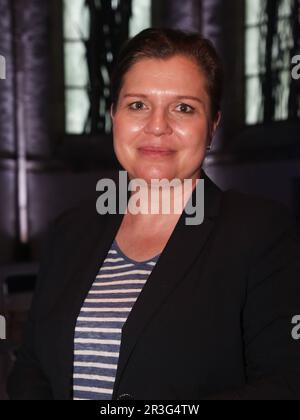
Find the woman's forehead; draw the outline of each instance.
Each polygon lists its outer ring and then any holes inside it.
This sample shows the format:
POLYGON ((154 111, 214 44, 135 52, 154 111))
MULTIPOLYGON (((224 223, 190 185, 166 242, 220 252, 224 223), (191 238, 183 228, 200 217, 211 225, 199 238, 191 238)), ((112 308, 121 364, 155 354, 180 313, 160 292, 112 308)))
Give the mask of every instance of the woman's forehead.
POLYGON ((149 94, 153 93, 163 92, 167 95, 193 95, 197 92, 198 96, 204 89, 205 79, 200 69, 195 62, 188 58, 179 56, 177 56, 167 59, 144 59, 134 64, 126 74, 124 78, 124 82, 122 88, 122 95, 140 93, 149 94))
POLYGON ((196 75, 201 74, 200 69, 194 59, 183 56, 176 55, 172 57, 163 59, 159 58, 144 58, 133 64, 126 74, 126 76, 135 75, 139 74, 141 76, 145 75, 160 76, 168 77, 170 75, 178 74, 183 72, 192 75, 196 75))

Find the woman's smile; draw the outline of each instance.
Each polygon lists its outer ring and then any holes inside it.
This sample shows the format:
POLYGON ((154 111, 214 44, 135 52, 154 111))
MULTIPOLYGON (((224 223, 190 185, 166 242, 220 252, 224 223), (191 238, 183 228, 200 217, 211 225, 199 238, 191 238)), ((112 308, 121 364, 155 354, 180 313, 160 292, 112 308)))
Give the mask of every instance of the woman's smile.
POLYGON ((161 148, 147 147, 142 147, 144 148, 139 148, 138 150, 140 154, 146 157, 163 158, 171 157, 174 156, 175 152, 176 151, 161 148))

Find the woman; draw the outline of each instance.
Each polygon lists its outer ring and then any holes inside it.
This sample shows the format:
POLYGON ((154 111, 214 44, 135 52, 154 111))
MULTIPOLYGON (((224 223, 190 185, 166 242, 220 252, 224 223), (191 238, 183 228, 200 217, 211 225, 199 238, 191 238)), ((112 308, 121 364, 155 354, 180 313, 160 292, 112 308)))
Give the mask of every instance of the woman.
MULTIPOLYGON (((300 248, 293 221, 286 209, 267 200, 251 197, 232 191, 223 192, 203 173, 202 164, 220 120, 222 74, 220 62, 212 45, 200 36, 171 30, 149 29, 128 42, 120 55, 112 82, 112 113, 115 151, 121 165, 128 173, 131 180, 139 179, 145 181, 144 192, 150 195, 152 179, 192 179, 192 187, 184 197, 181 212, 158 213, 96 214, 95 203, 85 205, 60 217, 52 228, 47 245, 25 340, 9 383, 9 392, 12 399, 121 399, 154 400, 245 399, 298 399, 300 395, 300 342, 292 338, 292 318, 300 312, 300 248), (187 199, 194 200, 199 178, 205 182, 204 223, 189 227, 185 222, 187 199)), ((174 200, 175 188, 169 199, 174 200)), ((164 203, 161 193, 158 202, 164 203)))

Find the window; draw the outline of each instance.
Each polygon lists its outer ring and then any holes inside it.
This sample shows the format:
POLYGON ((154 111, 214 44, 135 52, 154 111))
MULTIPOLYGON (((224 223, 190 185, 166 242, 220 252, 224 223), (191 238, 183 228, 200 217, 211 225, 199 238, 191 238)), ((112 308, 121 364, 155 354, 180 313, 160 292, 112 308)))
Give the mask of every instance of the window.
POLYGON ((87 65, 85 43, 89 36, 89 15, 88 10, 85 6, 85 0, 64 0, 64 46, 65 68, 65 106, 66 112, 65 127, 67 133, 78 134, 83 133, 85 123, 89 109, 89 101, 87 89, 88 83, 88 69, 87 65))
POLYGON ((290 119, 292 115, 299 115, 299 101, 297 110, 290 108, 296 104, 291 98, 294 93, 291 72, 291 61, 299 40, 299 34, 295 28, 295 21, 299 15, 299 3, 294 0, 246 0, 246 43, 245 48, 246 54, 245 61, 246 83, 246 124, 250 125, 273 121, 280 121, 290 119))
POLYGON ((130 22, 130 37, 133 37, 140 32, 145 29, 150 27, 152 22, 151 21, 151 6, 152 0, 132 0, 132 16, 130 22))
MULTIPOLYGON (((83 0, 63 0, 64 27, 65 91, 65 130, 67 134, 88 134, 95 131, 95 125, 98 132, 109 133, 111 129, 110 118, 107 107, 107 103, 109 95, 109 72, 113 59, 113 45, 106 46, 107 40, 103 39, 106 48, 111 48, 105 55, 105 59, 101 58, 102 62, 99 67, 101 82, 103 86, 101 98, 96 104, 97 108, 95 114, 95 104, 91 102, 91 96, 89 92, 93 89, 89 74, 89 64, 87 58, 87 47, 91 34, 91 10, 95 10, 98 14, 110 13, 110 18, 114 12, 114 24, 122 25, 121 19, 127 20, 128 12, 131 16, 129 23, 129 36, 131 37, 151 25, 151 0, 125 0, 108 0, 95 2, 83 0), (98 125, 92 122, 90 118, 102 120, 98 125), (94 9, 90 6, 94 3, 94 9)), ((111 29, 104 19, 103 30, 105 35, 111 29)), ((124 29, 122 34, 118 31, 118 36, 122 41, 126 39, 123 35, 124 29)), ((121 44, 116 38, 114 33, 114 43, 121 44)))

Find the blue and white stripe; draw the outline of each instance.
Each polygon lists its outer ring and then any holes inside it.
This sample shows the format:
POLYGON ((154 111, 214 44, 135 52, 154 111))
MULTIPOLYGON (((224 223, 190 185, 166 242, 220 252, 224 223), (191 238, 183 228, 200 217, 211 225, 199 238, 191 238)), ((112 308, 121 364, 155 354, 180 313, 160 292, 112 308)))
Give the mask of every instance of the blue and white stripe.
POLYGON ((75 331, 74 354, 73 395, 74 400, 111 400, 112 396, 118 364, 121 343, 122 329, 137 299, 148 279, 160 256, 159 255, 151 260, 143 262, 134 261, 123 254, 115 240, 93 285, 86 298, 78 318, 75 331))

